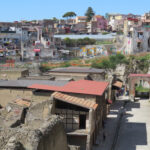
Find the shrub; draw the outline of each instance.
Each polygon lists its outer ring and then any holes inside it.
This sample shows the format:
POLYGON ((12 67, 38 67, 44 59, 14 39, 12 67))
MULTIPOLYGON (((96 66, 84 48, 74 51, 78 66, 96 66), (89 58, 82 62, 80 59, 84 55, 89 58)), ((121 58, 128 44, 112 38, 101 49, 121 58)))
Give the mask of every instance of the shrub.
POLYGON ((110 33, 108 32, 102 32, 102 35, 106 35, 110 33))
POLYGON ((65 38, 64 41, 67 47, 80 46, 88 45, 92 45, 96 44, 96 40, 95 39, 91 39, 87 37, 83 39, 75 39, 65 38))
POLYGON ((102 59, 102 61, 98 62, 93 61, 92 66, 92 67, 104 69, 115 69, 118 64, 126 64, 128 62, 125 56, 121 54, 118 54, 110 56, 109 55, 108 59, 102 59))
POLYGON ((150 90, 149 88, 145 88, 141 85, 137 86, 136 87, 136 91, 139 92, 149 92, 150 90))

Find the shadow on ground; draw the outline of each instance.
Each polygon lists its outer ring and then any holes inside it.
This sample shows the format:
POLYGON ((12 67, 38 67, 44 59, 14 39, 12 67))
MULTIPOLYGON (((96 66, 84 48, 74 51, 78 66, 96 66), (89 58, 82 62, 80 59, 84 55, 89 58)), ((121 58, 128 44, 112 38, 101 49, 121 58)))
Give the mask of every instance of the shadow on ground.
POLYGON ((138 109, 138 107, 140 112, 140 102, 128 102, 127 105, 127 107, 125 107, 126 111, 128 111, 128 113, 126 113, 122 116, 121 125, 120 123, 120 128, 118 136, 117 143, 115 147, 115 150, 137 150, 137 146, 146 146, 147 144, 147 136, 146 123, 133 122, 129 122, 129 117, 133 117, 134 115, 129 113, 134 108, 138 109))
POLYGON ((147 138, 146 123, 130 122, 128 122, 128 121, 130 117, 134 117, 134 115, 129 113, 134 109, 139 109, 139 112, 141 107, 140 102, 132 102, 127 99, 123 100, 118 100, 111 106, 109 115, 108 116, 106 120, 104 129, 101 133, 98 138, 99 142, 99 145, 95 146, 94 146, 93 150, 138 150, 136 149, 137 145, 143 146, 141 145, 147 145, 147 138), (104 131, 106 135, 106 139, 104 141, 103 136, 103 135, 104 131), (120 118, 119 120, 120 113, 121 115, 123 110, 124 111, 121 120, 120 118), (116 136, 117 131, 118 129, 118 133, 116 136), (116 144, 115 141, 115 137, 116 139, 116 144), (117 125, 120 124, 120 126, 117 125))

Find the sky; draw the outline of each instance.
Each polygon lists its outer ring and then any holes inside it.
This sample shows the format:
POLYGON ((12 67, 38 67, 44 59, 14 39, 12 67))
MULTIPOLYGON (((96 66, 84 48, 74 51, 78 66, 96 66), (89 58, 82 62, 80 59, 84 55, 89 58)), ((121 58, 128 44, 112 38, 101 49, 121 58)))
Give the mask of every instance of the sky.
POLYGON ((64 13, 68 12, 69 11, 73 11, 79 16, 80 16, 84 15, 86 11, 89 6, 92 7, 95 13, 101 15, 105 15, 105 13, 119 13, 126 14, 130 13, 143 15, 145 12, 149 12, 150 10, 150 0, 1 0, 0 19, 0 21, 6 21, 4 22, 12 21, 29 20, 33 20, 38 19, 36 20, 45 19, 49 19, 55 17, 60 19, 64 13))

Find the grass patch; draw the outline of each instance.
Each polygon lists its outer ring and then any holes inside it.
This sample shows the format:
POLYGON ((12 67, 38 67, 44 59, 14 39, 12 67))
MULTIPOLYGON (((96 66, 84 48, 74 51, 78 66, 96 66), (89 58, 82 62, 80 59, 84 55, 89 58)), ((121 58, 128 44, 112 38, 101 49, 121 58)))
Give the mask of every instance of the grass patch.
POLYGON ((102 35, 106 35, 110 33, 108 32, 102 32, 102 35))
POLYGON ((99 45, 100 45, 113 44, 113 41, 97 41, 96 44, 99 45))
POLYGON ((136 92, 149 92, 150 90, 149 88, 145 88, 141 86, 143 85, 140 85, 136 87, 136 92))

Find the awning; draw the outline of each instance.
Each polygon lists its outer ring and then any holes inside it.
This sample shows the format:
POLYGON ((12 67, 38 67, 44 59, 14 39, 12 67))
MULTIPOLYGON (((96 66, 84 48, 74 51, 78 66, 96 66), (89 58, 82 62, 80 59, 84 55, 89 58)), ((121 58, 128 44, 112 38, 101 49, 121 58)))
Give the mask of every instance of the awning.
POLYGON ((123 83, 119 81, 117 81, 112 85, 119 88, 122 88, 123 83))
POLYGON ((40 52, 40 49, 34 49, 34 52, 40 52))
POLYGON ((98 106, 99 105, 94 102, 95 101, 85 100, 85 99, 72 96, 58 92, 56 92, 52 94, 53 98, 57 99, 64 102, 78 106, 89 109, 94 109, 95 111, 98 106))
POLYGON ((4 50, 0 49, 0 52, 4 52, 4 50))

